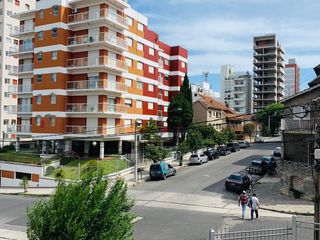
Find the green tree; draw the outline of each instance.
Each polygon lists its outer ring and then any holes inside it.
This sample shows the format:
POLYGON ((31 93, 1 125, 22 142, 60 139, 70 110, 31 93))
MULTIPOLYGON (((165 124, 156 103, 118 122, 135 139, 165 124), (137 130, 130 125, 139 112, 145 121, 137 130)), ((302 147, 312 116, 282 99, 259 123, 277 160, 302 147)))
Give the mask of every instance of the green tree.
POLYGON ((145 149, 145 156, 146 158, 151 160, 156 163, 162 160, 168 156, 168 152, 164 147, 155 145, 156 144, 148 144, 145 149))
POLYGON ((204 141, 201 133, 197 127, 193 127, 188 130, 187 138, 187 142, 191 151, 194 152, 203 147, 204 147, 204 141))
POLYGON ((284 105, 280 103, 275 103, 269 105, 264 109, 260 111, 256 114, 256 118, 258 122, 262 124, 263 132, 267 132, 267 131, 273 136, 278 128, 279 128, 281 123, 281 119, 283 115, 283 111, 284 105))
POLYGON ((248 136, 250 137, 250 142, 251 142, 253 134, 255 133, 256 129, 256 125, 253 123, 248 123, 244 125, 243 133, 248 136))
POLYGON ((59 167, 61 168, 56 169, 54 173, 55 180, 59 182, 63 181, 63 180, 65 177, 65 173, 63 169, 64 168, 59 167))
POLYGON ((230 142, 236 139, 236 134, 234 130, 235 129, 229 128, 231 127, 227 127, 222 130, 222 134, 223 134, 228 142, 230 142))
POLYGON ((27 209, 27 234, 29 240, 90 240, 133 240, 133 225, 132 221, 134 217, 131 211, 134 202, 127 196, 127 187, 125 181, 119 178, 114 184, 102 178, 102 173, 92 174, 87 175, 81 181, 67 184, 63 181, 60 181, 54 195, 48 200, 41 200, 33 207, 27 209))
POLYGON ((225 144, 228 140, 226 135, 222 132, 217 132, 217 134, 215 136, 215 143, 219 145, 221 145, 225 144))
POLYGON ((180 131, 183 139, 185 139, 185 136, 188 129, 192 124, 193 118, 193 114, 192 93, 190 83, 187 75, 185 75, 184 80, 179 93, 170 103, 168 109, 168 127, 174 134, 176 140, 180 131))
POLYGON ((144 138, 149 141, 152 142, 159 142, 160 138, 159 134, 160 130, 159 126, 158 126, 156 121, 152 119, 151 119, 147 122, 149 123, 145 126, 141 126, 139 129, 140 134, 143 134, 144 138))

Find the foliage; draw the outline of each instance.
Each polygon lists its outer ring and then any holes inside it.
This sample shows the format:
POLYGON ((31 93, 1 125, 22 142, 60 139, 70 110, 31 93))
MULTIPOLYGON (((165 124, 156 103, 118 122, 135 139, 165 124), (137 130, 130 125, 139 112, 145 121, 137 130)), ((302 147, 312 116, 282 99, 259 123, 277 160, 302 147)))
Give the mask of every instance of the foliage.
POLYGON ((178 151, 181 152, 182 156, 183 155, 189 152, 190 149, 187 141, 183 141, 185 142, 180 143, 178 147, 178 151))
POLYGON ((7 153, 7 152, 15 150, 15 146, 12 144, 4 146, 1 148, 0 149, 0 153, 7 153))
POLYGON ((157 126, 157 122, 152 119, 151 118, 148 122, 147 126, 142 126, 139 128, 139 132, 144 135, 144 139, 153 142, 159 142, 160 138, 159 133, 160 129, 158 125, 157 126))
POLYGON ((55 181, 61 182, 64 178, 65 180, 65 173, 63 169, 64 168, 59 168, 55 170, 54 173, 54 178, 57 180, 55 181))
POLYGON ((87 174, 89 172, 96 172, 98 169, 98 162, 95 160, 90 160, 87 164, 85 168, 82 170, 82 174, 87 174))
POLYGON ((45 175, 50 175, 55 171, 55 167, 51 166, 50 166, 46 168, 46 172, 45 175))
POLYGON ((227 127, 222 130, 222 134, 224 135, 226 140, 229 142, 230 142, 236 139, 236 134, 234 130, 235 129, 229 128, 231 127, 227 127))
POLYGON ((156 163, 162 160, 168 156, 168 152, 164 147, 155 145, 156 144, 148 144, 145 149, 145 156, 146 158, 151 160, 156 163))
POLYGON ((28 181, 27 177, 23 177, 22 180, 22 182, 20 184, 21 187, 23 188, 25 193, 28 191, 29 184, 28 181))
POLYGON ((243 133, 248 136, 250 137, 250 141, 251 141, 252 135, 255 133, 256 127, 254 123, 248 123, 244 125, 244 128, 243 133))
POLYGON ((28 153, 24 153, 18 152, 18 153, 14 151, 13 152, 9 151, 10 152, 0 153, 0 161, 6 161, 23 163, 36 164, 40 164, 40 159, 39 155, 32 154, 28 153))
POLYGON ((177 139, 178 133, 182 132, 182 139, 184 139, 188 128, 192 125, 193 118, 193 114, 192 93, 190 83, 187 75, 185 75, 184 80, 179 93, 170 103, 168 109, 168 127, 174 134, 177 139))
POLYGON ((188 130, 187 138, 187 142, 191 151, 194 152, 203 147, 204 145, 204 140, 199 127, 193 127, 188 130))
POLYGON ((63 181, 59 182, 58 186, 54 195, 48 200, 41 200, 33 207, 27 209, 27 234, 29 240, 71 240, 75 239, 80 240, 133 240, 133 222, 134 217, 131 211, 134 202, 128 196, 127 191, 127 187, 124 180, 119 178, 113 185, 102 177, 101 172, 96 174, 92 173, 87 175, 81 181, 67 184, 63 181))
POLYGON ((277 129, 280 127, 282 115, 283 115, 283 109, 284 105, 280 103, 276 103, 268 105, 265 109, 264 109, 260 111, 256 114, 256 118, 259 123, 262 123, 263 132, 268 132, 272 135, 274 135, 277 129), (270 120, 270 129, 269 126, 269 118, 270 120))
POLYGON ((217 134, 215 136, 215 142, 217 145, 221 145, 225 144, 228 140, 226 135, 222 132, 217 132, 217 134))
POLYGON ((65 165, 69 163, 74 160, 79 159, 81 158, 77 155, 77 153, 75 152, 68 152, 66 153, 57 154, 55 157, 55 158, 60 160, 60 164, 63 165, 65 165))

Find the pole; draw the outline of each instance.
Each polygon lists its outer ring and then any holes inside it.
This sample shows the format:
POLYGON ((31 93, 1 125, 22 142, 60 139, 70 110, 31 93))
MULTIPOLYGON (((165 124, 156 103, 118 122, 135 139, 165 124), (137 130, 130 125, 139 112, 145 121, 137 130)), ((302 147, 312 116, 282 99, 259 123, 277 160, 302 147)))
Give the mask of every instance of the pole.
POLYGON ((268 127, 269 133, 271 136, 271 119, 269 114, 268 119, 268 127))
POLYGON ((4 147, 5 135, 5 131, 3 131, 2 134, 2 149, 4 147))
POLYGON ((138 157, 138 151, 137 151, 138 149, 137 144, 138 146, 137 135, 137 120, 135 120, 135 129, 134 133, 135 131, 134 140, 135 138, 134 143, 134 150, 135 158, 134 156, 135 161, 134 170, 134 179, 135 183, 137 180, 137 176, 138 178, 137 173, 138 157))

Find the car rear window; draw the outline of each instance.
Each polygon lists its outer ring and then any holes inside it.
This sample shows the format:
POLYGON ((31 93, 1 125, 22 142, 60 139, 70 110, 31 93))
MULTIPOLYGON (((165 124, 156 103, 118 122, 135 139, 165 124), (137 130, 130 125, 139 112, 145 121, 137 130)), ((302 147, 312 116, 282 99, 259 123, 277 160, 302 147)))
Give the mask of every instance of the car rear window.
POLYGON ((191 155, 191 157, 198 157, 198 155, 191 155))
POLYGON ((242 179, 242 177, 238 175, 232 175, 228 178, 232 180, 241 181, 242 179))
POLYGON ((154 165, 152 165, 150 166, 150 170, 161 170, 161 166, 158 164, 154 165))

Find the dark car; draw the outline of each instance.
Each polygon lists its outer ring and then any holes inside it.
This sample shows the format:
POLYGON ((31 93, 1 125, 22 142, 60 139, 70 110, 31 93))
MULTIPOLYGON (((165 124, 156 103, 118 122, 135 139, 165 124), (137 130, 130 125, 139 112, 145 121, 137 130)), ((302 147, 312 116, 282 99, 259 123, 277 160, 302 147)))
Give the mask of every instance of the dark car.
POLYGON ((225 156, 231 154, 231 151, 225 146, 219 146, 217 149, 218 154, 219 152, 219 156, 225 156))
POLYGON ((248 174, 242 173, 232 173, 225 181, 225 186, 226 190, 230 190, 238 192, 241 192, 249 188, 251 184, 251 179, 248 174))
POLYGON ((240 150, 240 148, 238 143, 228 142, 230 143, 227 143, 226 147, 227 146, 231 152, 241 151, 240 150))
POLYGON ((281 147, 276 147, 276 149, 275 149, 273 154, 275 158, 276 157, 280 157, 281 159, 281 147))
POLYGON ((204 154, 208 157, 208 160, 212 160, 220 158, 219 157, 219 153, 214 149, 211 148, 205 151, 204 150, 204 154))
POLYGON ((151 180, 156 179, 161 179, 165 180, 167 177, 176 175, 176 170, 173 166, 169 164, 164 162, 159 162, 161 163, 154 163, 150 165, 149 175, 151 180))
POLYGON ((246 148, 250 148, 251 144, 250 146, 250 142, 246 141, 245 140, 246 148))
POLYGON ((270 156, 262 156, 260 159, 256 159, 252 161, 251 162, 251 167, 253 167, 255 168, 257 173, 264 174, 265 174, 270 171, 271 172, 272 172, 276 169, 277 165, 277 164, 274 158, 270 156))

